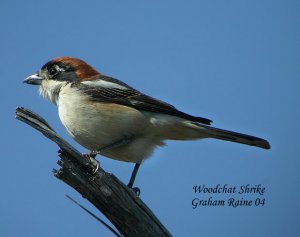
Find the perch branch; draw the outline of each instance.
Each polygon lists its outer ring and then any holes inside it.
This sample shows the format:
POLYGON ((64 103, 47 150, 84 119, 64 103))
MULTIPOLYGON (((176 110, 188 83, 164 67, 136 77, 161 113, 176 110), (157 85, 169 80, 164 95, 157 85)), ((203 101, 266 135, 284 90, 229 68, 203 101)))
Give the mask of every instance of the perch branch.
POLYGON ((58 135, 43 118, 26 108, 20 107, 16 109, 16 118, 21 121, 29 125, 39 131, 45 136, 57 144, 60 148, 59 159, 58 164, 62 167, 58 170, 54 170, 54 176, 61 180, 79 192, 83 197, 87 199, 110 220, 113 225, 118 229, 120 233, 126 237, 170 237, 171 235, 165 227, 161 223, 153 213, 136 194, 112 174, 107 173, 100 166, 96 172, 95 171, 97 164, 83 155, 58 135))

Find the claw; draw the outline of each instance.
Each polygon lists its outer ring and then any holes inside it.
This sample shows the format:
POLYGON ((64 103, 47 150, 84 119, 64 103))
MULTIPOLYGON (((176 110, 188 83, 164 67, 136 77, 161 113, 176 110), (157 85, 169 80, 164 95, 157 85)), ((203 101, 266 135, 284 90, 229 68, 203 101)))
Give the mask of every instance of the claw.
POLYGON ((92 162, 94 166, 95 164, 95 168, 92 172, 93 175, 98 171, 99 167, 99 162, 95 159, 93 158, 89 161, 91 161, 91 164, 92 162))
POLYGON ((96 151, 91 151, 88 155, 90 155, 88 156, 95 159, 95 157, 100 153, 96 151))
POLYGON ((136 187, 134 187, 130 189, 136 194, 137 197, 141 196, 140 195, 140 191, 141 193, 140 188, 136 187))
POLYGON ((94 174, 98 171, 99 167, 100 166, 98 161, 95 158, 97 154, 94 154, 92 150, 91 153, 87 154, 83 154, 84 157, 91 163, 92 163, 93 167, 95 167, 93 171, 92 170, 92 174, 94 174))

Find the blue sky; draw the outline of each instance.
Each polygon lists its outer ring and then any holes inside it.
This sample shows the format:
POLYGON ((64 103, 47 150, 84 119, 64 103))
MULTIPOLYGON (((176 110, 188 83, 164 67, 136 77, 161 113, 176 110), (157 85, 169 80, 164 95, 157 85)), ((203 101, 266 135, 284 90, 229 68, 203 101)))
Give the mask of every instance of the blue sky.
MULTIPOLYGON (((55 107, 38 96, 37 88, 22 84, 23 79, 40 68, 44 63, 57 56, 72 56, 84 59, 104 74, 120 79, 143 92, 172 104, 188 113, 212 119, 214 126, 258 136, 268 139, 273 147, 269 151, 237 144, 213 140, 185 142, 169 142, 167 147, 156 150, 153 156, 142 165, 135 184, 142 189, 141 197, 165 225, 174 236, 249 236, 299 236, 300 162, 299 146, 300 118, 299 104, 300 72, 300 1, 247 1, 139 1, 20 1, 12 0, 0 2, 1 50, 0 56, 2 88, 1 95, 1 150, 0 181, 1 192, 0 205, 0 236, 112 236, 108 231, 67 199, 65 193, 71 196, 101 216, 92 206, 66 185, 52 176, 52 169, 57 167, 57 146, 26 125, 14 119, 14 111, 17 106, 27 107, 45 117, 55 130, 82 152, 87 151, 70 139, 60 123, 55 107), (218 184, 235 186, 260 184, 266 188, 265 198, 266 202, 264 207, 204 207, 193 209, 191 203, 194 198, 207 199, 211 196, 216 199, 242 198, 255 200, 258 195, 200 194, 193 193, 193 185, 203 185, 213 187, 218 184)), ((134 165, 100 158, 103 169, 114 174, 127 183, 134 165)))

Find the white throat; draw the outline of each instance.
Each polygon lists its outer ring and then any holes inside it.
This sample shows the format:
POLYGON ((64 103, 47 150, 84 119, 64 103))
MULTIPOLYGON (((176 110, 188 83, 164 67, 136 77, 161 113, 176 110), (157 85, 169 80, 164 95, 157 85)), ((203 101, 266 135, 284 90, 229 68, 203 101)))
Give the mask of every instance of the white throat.
POLYGON ((58 97, 62 87, 63 87, 68 83, 65 81, 45 80, 43 80, 43 81, 39 88, 39 93, 45 98, 51 101, 52 103, 57 104, 58 97))

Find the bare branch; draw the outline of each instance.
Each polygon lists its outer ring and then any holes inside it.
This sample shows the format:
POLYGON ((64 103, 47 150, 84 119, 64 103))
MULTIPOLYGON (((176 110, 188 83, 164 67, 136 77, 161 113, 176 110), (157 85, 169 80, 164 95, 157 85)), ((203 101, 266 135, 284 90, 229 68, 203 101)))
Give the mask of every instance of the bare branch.
POLYGON ((20 107, 16 109, 16 118, 39 131, 45 136, 56 143, 61 149, 59 156, 61 158, 57 163, 62 167, 58 170, 54 170, 54 175, 58 178, 78 191, 83 197, 87 199, 110 220, 117 229, 126 237, 155 237, 159 236, 164 237, 170 237, 171 235, 165 227, 160 222, 150 209, 142 201, 136 194, 112 174, 106 173, 101 167, 95 173, 96 164, 92 160, 88 159, 79 152, 57 134, 42 117, 25 108, 20 107))

